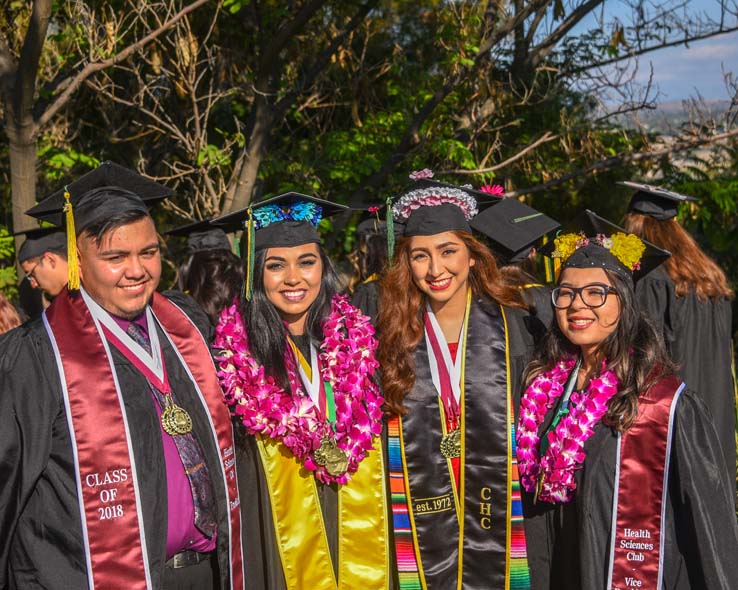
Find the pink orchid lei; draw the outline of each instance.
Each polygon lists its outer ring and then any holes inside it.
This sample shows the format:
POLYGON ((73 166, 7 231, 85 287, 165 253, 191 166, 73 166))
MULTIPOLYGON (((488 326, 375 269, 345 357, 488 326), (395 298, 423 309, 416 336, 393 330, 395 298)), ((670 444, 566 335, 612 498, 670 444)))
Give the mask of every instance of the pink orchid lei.
POLYGON ((377 344, 371 322, 343 296, 337 295, 332 299, 331 312, 323 324, 324 339, 319 352, 322 377, 332 385, 336 411, 335 432, 306 394, 297 373, 295 360, 289 346, 285 346, 285 361, 292 392, 287 392, 265 373, 265 368, 256 361, 250 352, 247 335, 238 306, 234 304, 222 311, 213 346, 223 351, 218 360, 218 376, 232 414, 240 419, 250 434, 257 434, 282 442, 319 481, 346 484, 373 446, 373 438, 381 433, 383 399, 371 377, 378 365, 374 354, 377 344), (315 464, 314 455, 324 437, 332 437, 348 457, 348 471, 338 476, 331 476, 324 466, 315 464))
POLYGON ((555 429, 548 433, 548 447, 543 457, 539 457, 540 441, 538 430, 546 415, 564 391, 564 386, 575 364, 573 357, 559 362, 550 370, 535 378, 522 397, 520 407, 520 415, 516 437, 519 475, 522 485, 528 492, 535 492, 539 475, 543 470, 544 478, 538 499, 551 503, 571 501, 576 487, 575 472, 582 464, 586 456, 583 450, 584 443, 592 436, 595 426, 606 413, 608 401, 618 392, 618 379, 612 371, 603 371, 598 377, 591 380, 586 391, 573 393, 570 398, 570 409, 568 414, 561 419, 555 429))

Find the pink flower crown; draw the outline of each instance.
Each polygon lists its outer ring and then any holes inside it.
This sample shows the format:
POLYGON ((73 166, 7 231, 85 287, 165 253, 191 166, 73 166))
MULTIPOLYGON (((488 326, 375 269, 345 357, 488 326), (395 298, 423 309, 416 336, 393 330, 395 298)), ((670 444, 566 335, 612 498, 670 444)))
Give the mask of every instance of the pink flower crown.
MULTIPOLYGON (((462 189, 463 188, 473 189, 471 185, 465 185, 461 188, 441 186, 428 187, 412 190, 406 193, 395 202, 392 207, 393 216, 400 221, 406 221, 416 209, 426 206, 436 206, 447 203, 455 205, 461 209, 467 221, 468 221, 478 213, 477 200, 462 189)), ((433 178, 433 173, 428 169, 410 174, 410 178, 414 180, 433 178)))

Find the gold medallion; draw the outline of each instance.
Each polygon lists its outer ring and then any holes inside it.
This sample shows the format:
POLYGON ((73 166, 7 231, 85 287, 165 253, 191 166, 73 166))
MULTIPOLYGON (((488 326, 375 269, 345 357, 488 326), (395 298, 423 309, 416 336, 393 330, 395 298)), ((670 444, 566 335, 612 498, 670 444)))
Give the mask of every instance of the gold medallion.
POLYGON ((345 452, 337 446, 336 442, 331 438, 326 437, 321 440, 321 445, 314 453, 314 459, 317 464, 325 467, 327 472, 332 476, 338 476, 346 472, 348 465, 348 458, 345 452))
POLYGON ((443 435, 441 440, 440 447, 441 454, 447 459, 456 458, 461 456, 461 438, 460 429, 457 428, 443 435))
POLYGON ((165 432, 171 436, 189 434, 192 430, 192 421, 188 413, 182 408, 172 402, 170 394, 165 394, 165 406, 161 416, 161 422, 165 432))

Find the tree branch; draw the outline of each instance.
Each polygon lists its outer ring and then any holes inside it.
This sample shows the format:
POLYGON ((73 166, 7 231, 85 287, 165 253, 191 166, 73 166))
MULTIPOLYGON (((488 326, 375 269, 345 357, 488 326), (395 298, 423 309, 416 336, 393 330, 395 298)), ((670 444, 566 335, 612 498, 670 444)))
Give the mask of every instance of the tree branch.
POLYGON ((530 60, 533 66, 537 67, 541 62, 554 48, 563 37, 583 19, 595 9, 598 5, 602 4, 605 0, 589 0, 579 6, 566 17, 557 28, 540 43, 531 50, 530 60))
POLYGON ((349 35, 361 25, 368 14, 377 4, 379 0, 368 0, 359 9, 345 28, 332 40, 331 44, 324 49, 318 57, 308 72, 299 81, 294 90, 289 93, 279 101, 275 106, 275 110, 277 117, 281 117, 295 101, 298 95, 313 85, 318 75, 323 71, 330 61, 331 58, 344 42, 349 35))
POLYGON ((664 42, 648 47, 638 49, 619 56, 597 62, 590 63, 576 68, 561 70, 561 76, 567 76, 575 75, 595 68, 605 67, 629 59, 650 53, 654 51, 677 46, 703 40, 737 31, 738 31, 738 25, 728 28, 683 38, 669 42, 664 42))
POLYGON ((536 186, 506 193, 506 196, 514 197, 542 192, 561 185, 576 178, 588 176, 603 171, 609 170, 630 163, 658 159, 668 155, 702 146, 716 143, 734 137, 738 136, 738 129, 734 129, 721 134, 684 141, 666 148, 629 154, 622 154, 601 160, 591 165, 574 171, 552 180, 536 186))
POLYGON ((561 135, 556 135, 546 132, 543 136, 520 151, 514 155, 492 166, 473 170, 463 169, 444 170, 439 172, 439 174, 461 174, 465 175, 482 174, 492 172, 501 169, 518 160, 531 151, 544 144, 558 139, 561 135))
POLYGON ((177 13, 170 19, 166 21, 159 27, 138 41, 130 45, 115 55, 105 60, 88 64, 66 85, 65 89, 44 112, 39 118, 37 127, 42 127, 63 107, 73 94, 85 80, 95 73, 119 63, 135 52, 142 48, 150 42, 172 27, 184 17, 209 1, 210 0, 196 0, 177 13))
POLYGON ((288 21, 286 25, 275 34, 260 61, 264 65, 268 66, 273 62, 277 60, 279 54, 288 41, 298 33, 322 6, 326 3, 325 0, 314 0, 306 4, 299 10, 295 17, 288 21))
POLYGON ((33 7, 30 22, 20 54, 12 98, 15 122, 22 124, 25 120, 29 120, 33 104, 38 67, 46 36, 51 12, 52 0, 38 0, 33 2, 33 7))

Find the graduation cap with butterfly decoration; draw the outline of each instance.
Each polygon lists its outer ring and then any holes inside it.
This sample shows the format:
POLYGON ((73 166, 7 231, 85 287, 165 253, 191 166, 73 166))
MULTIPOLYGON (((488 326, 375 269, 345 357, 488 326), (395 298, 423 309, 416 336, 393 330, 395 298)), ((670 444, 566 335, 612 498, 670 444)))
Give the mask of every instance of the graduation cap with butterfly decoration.
POLYGON ((321 220, 348 209, 348 207, 311 196, 295 192, 289 192, 262 201, 210 221, 211 225, 227 230, 235 225, 244 228, 246 233, 246 273, 245 296, 247 300, 251 299, 253 287, 253 269, 255 252, 262 249, 281 247, 294 247, 310 243, 321 243, 317 228, 321 220))

